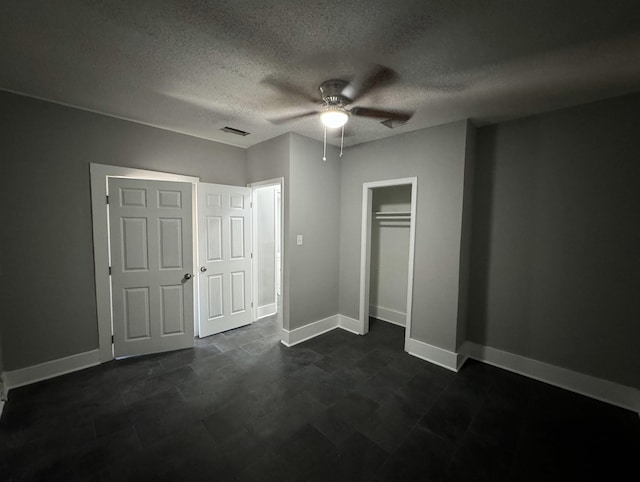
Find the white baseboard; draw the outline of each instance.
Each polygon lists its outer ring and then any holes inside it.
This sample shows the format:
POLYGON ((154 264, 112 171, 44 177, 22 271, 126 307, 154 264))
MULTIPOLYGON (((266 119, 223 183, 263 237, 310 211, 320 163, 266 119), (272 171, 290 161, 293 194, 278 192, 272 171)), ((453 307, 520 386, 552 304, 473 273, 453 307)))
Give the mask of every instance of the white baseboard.
POLYGON ((339 321, 339 327, 354 334, 360 335, 362 328, 359 320, 352 318, 340 314, 338 315, 339 321))
POLYGON ((290 331, 283 329, 282 332, 281 341, 285 346, 290 347, 303 342, 337 328, 340 328, 357 335, 361 335, 361 328, 359 320, 348 317, 344 315, 336 314, 321 320, 316 321, 290 331))
POLYGON ((380 306, 370 305, 369 308, 369 315, 377 319, 397 325, 404 327, 406 326, 406 313, 391 309, 380 306))
POLYGON ((465 356, 431 345, 415 339, 410 338, 406 340, 405 349, 408 353, 424 360, 455 372, 457 372, 466 360, 465 356))
POLYGON ((283 329, 282 343, 286 346, 290 347, 303 342, 337 328, 339 324, 339 315, 332 315, 332 316, 316 321, 290 331, 283 329))
POLYGON ((467 355, 459 352, 457 355, 457 367, 456 372, 459 371, 469 358, 467 355))
POLYGON ((0 372, 0 401, 5 401, 7 400, 8 392, 7 384, 5 378, 5 372, 3 371, 4 372, 0 372))
POLYGON ((599 378, 584 374, 504 351, 466 341, 460 348, 461 352, 473 359, 571 391, 614 405, 640 413, 640 390, 599 378))
POLYGON ((275 314, 277 311, 277 306, 275 302, 271 304, 260 306, 258 306, 257 311, 257 319, 260 319, 275 314))
POLYGON ((7 392, 11 389, 30 384, 100 364, 99 353, 98 349, 62 358, 17 370, 7 371, 3 373, 5 389, 7 392))

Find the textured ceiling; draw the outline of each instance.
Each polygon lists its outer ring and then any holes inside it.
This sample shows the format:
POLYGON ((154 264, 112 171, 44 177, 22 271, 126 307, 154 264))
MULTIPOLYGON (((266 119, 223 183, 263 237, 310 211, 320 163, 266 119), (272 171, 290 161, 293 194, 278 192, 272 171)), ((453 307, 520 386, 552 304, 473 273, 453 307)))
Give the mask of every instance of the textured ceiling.
MULTIPOLYGON (((377 63, 394 69, 399 79, 363 96, 356 105, 394 110, 415 110, 415 116, 404 126, 391 130, 373 119, 352 118, 347 125, 345 144, 351 145, 468 117, 480 125, 633 92, 640 91, 640 2, 636 0, 464 0, 343 0, 212 1, 112 0, 20 1, 0 0, 0 88, 234 145, 246 147, 289 131, 320 139, 323 131, 316 117, 275 126, 267 120, 303 112, 315 107, 303 97, 318 97, 318 84, 330 78, 354 79, 377 63), (244 138, 219 131, 225 125, 252 133, 244 138), (291 85, 292 95, 286 96, 276 86, 291 85)), ((335 132, 329 140, 337 143, 335 132)))

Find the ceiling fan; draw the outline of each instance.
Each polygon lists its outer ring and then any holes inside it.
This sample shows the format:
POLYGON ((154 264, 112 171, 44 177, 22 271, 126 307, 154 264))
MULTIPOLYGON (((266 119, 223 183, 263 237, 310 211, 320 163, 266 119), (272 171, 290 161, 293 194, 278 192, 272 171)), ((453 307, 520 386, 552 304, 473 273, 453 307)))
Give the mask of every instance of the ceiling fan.
MULTIPOLYGON (((365 117, 379 119, 388 127, 394 127, 406 123, 412 116, 414 112, 398 111, 390 111, 373 108, 356 106, 348 108, 350 104, 354 103, 364 95, 394 80, 398 75, 391 69, 377 64, 366 76, 358 77, 350 82, 339 79, 333 79, 322 82, 319 87, 321 99, 311 98, 294 87, 286 83, 271 81, 272 85, 290 94, 296 95, 319 106, 315 109, 300 114, 269 120, 276 125, 300 119, 318 115, 325 127, 325 154, 326 150, 326 128, 342 128, 342 141, 344 137, 344 126, 351 116, 365 117)), ((340 156, 342 156, 342 142, 340 156)), ((326 155, 322 158, 326 160, 326 155)))

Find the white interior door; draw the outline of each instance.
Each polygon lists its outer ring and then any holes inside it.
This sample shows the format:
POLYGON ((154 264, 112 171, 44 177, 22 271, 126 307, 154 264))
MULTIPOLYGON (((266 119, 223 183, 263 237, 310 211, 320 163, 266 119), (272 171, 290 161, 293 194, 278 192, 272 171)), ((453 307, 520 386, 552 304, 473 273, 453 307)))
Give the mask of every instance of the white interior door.
POLYGON ((198 238, 199 280, 199 336, 203 337, 252 323, 251 305, 252 301, 251 286, 251 230, 250 205, 251 189, 245 187, 198 183, 198 238))
POLYGON ((188 183, 115 178, 109 178, 109 209, 114 357, 146 354, 191 347, 194 339, 193 296, 192 185, 188 183))

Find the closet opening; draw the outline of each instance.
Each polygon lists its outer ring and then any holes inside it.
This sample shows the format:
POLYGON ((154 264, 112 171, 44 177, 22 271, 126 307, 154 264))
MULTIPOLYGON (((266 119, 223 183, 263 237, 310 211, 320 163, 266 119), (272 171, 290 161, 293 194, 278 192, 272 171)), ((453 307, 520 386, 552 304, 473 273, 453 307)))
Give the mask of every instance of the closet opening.
POLYGON ((417 178, 400 179, 363 183, 363 190, 360 295, 360 309, 359 318, 361 334, 366 334, 369 330, 369 316, 388 323, 405 327, 405 342, 410 337, 415 237, 415 220, 417 200, 417 178))

